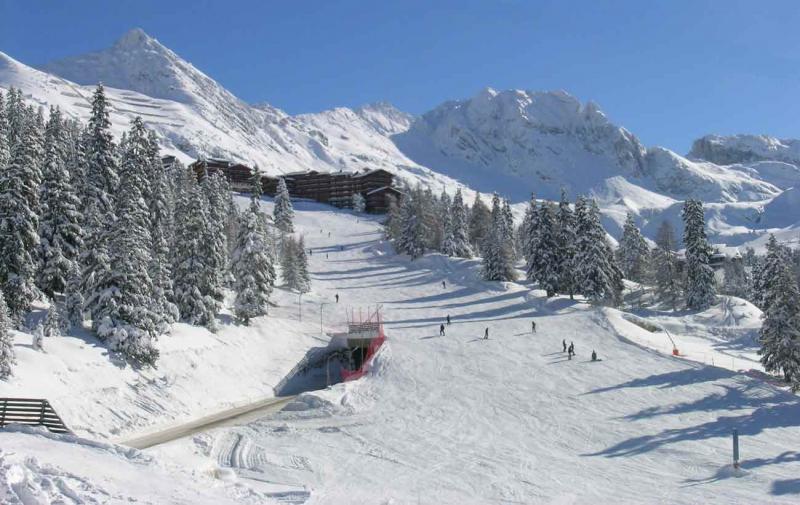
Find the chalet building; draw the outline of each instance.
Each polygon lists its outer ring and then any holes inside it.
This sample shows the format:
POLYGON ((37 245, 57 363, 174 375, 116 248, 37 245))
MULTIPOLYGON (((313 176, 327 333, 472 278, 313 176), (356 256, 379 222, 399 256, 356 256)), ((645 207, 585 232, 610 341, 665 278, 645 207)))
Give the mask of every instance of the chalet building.
MULTIPOLYGON (((376 169, 359 172, 336 172, 330 173, 313 171, 288 173, 283 176, 291 197, 296 198, 308 199, 342 208, 352 207, 353 194, 360 193, 365 199, 367 213, 384 213, 388 211, 389 195, 400 198, 402 193, 393 186, 393 174, 383 169, 376 169)), ((246 192, 250 191, 251 167, 223 160, 209 159, 196 161, 190 165, 200 179, 204 173, 215 173, 220 172, 225 175, 234 191, 246 192)), ((264 194, 273 196, 277 193, 278 177, 262 175, 262 186, 264 194)))

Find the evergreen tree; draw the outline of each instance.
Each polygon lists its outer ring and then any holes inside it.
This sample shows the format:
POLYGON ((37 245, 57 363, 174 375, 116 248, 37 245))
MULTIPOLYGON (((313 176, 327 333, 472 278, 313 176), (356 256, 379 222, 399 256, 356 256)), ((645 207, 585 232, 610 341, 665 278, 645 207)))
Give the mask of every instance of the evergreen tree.
POLYGON ((67 282, 65 290, 65 303, 64 307, 69 325, 74 327, 81 328, 84 320, 83 309, 84 311, 84 302, 81 287, 81 277, 79 268, 75 265, 67 277, 67 282))
POLYGON ((458 188, 451 204, 448 216, 445 241, 443 247, 443 253, 452 256, 466 258, 471 258, 473 254, 468 234, 468 223, 467 210, 464 204, 461 189, 458 188))
POLYGON ((676 242, 674 230, 669 222, 663 221, 657 232, 656 241, 656 247, 651 257, 656 287, 656 292, 661 300, 667 302, 675 310, 682 293, 682 283, 676 255, 676 242))
POLYGON ((202 252, 203 247, 201 243, 206 237, 206 226, 209 219, 208 212, 208 200, 191 171, 184 171, 176 204, 176 237, 174 254, 175 264, 173 268, 175 300, 182 318, 190 324, 203 325, 213 330, 216 326, 215 318, 217 309, 217 300, 206 290, 214 281, 207 278, 215 275, 206 256, 202 252))
MULTIPOLYGON (((232 257, 232 268, 235 279, 234 290, 235 294, 234 313, 241 323, 247 325, 252 318, 266 314, 269 299, 274 283, 274 272, 266 238, 265 231, 259 222, 259 213, 257 205, 252 205, 242 216, 242 221, 232 257)), ((260 192, 260 182, 257 186, 260 192)))
POLYGON ((358 213, 364 213, 366 210, 366 201, 364 197, 361 193, 354 193, 352 197, 352 202, 351 202, 353 210, 358 213))
POLYGON ((502 218, 504 239, 508 242, 512 252, 512 257, 517 258, 515 231, 514 220, 508 199, 503 199, 502 218))
POLYGON ((293 207, 287 186, 283 178, 279 178, 274 204, 273 215, 275 225, 282 233, 293 233, 294 229, 293 225, 294 215, 293 207))
POLYGON ((154 365, 159 355, 154 343, 160 318, 153 301, 153 287, 149 272, 152 262, 152 239, 151 234, 152 224, 145 197, 149 185, 148 170, 150 165, 149 148, 146 131, 140 117, 133 119, 120 167, 120 187, 125 189, 117 193, 116 213, 117 217, 113 224, 109 246, 109 257, 110 269, 99 278, 96 308, 93 318, 93 327, 101 339, 106 340, 111 348, 135 363, 154 365))
POLYGON ((766 309, 765 303, 766 297, 766 291, 768 283, 765 270, 766 264, 766 259, 763 257, 758 257, 753 261, 752 270, 752 287, 750 300, 763 311, 766 309))
POLYGON ((174 198, 173 187, 168 180, 169 176, 160 158, 158 144, 153 132, 149 130, 147 140, 147 154, 149 181, 147 188, 148 206, 150 210, 151 262, 148 268, 153 287, 153 309, 158 316, 158 327, 161 332, 166 332, 170 324, 178 320, 180 316, 177 306, 172 302, 174 297, 171 259, 172 245, 174 241, 174 198))
POLYGON ((690 199, 685 202, 682 212, 682 216, 684 223, 684 243, 686 247, 687 280, 686 293, 686 304, 690 309, 703 310, 715 302, 715 284, 714 273, 709 263, 712 251, 705 234, 705 224, 702 203, 698 200, 690 199))
POLYGON ((521 251, 526 263, 526 277, 530 280, 535 280, 535 275, 533 271, 534 258, 537 254, 540 226, 540 222, 539 207, 534 196, 532 194, 520 228, 521 251))
POLYGON ((629 212, 626 219, 623 229, 623 233, 617 251, 617 257, 621 268, 626 278, 636 282, 643 282, 646 270, 647 262, 650 252, 647 243, 635 223, 633 214, 629 212))
POLYGON ((39 245, 39 270, 37 278, 37 285, 49 298, 64 291, 69 273, 77 264, 78 255, 83 244, 79 210, 80 202, 67 169, 67 141, 60 110, 51 108, 49 121, 46 128, 43 179, 39 195, 40 200, 39 245))
POLYGON ((46 312, 42 328, 43 336, 46 337, 56 337, 61 335, 61 322, 58 307, 55 302, 51 298, 50 305, 46 312))
POLYGON ((484 237, 483 252, 482 273, 484 280, 493 281, 513 281, 516 277, 512 245, 508 239, 506 228, 507 223, 504 216, 498 195, 494 193, 492 203, 491 220, 492 224, 488 235, 484 237))
POLYGON ((575 266, 574 262, 576 250, 576 230, 575 217, 566 198, 566 192, 562 188, 561 195, 561 199, 558 206, 557 223, 557 236, 558 252, 557 257, 559 277, 559 291, 570 295, 570 299, 574 299, 575 285, 575 266))
POLYGON ((10 158, 9 137, 9 126, 8 122, 4 96, 2 92, 0 92, 0 170, 4 170, 10 158))
POLYGON ((25 112, 19 125, 23 130, 11 136, 17 138, 12 147, 10 159, 6 168, 0 174, 0 283, 5 294, 12 319, 16 322, 20 322, 29 309, 36 296, 34 281, 36 266, 33 254, 38 244, 38 183, 40 179, 37 161, 37 141, 35 133, 36 120, 25 112))
POLYGON ((296 255, 295 264, 297 281, 297 285, 295 289, 302 293, 309 292, 311 283, 308 267, 308 258, 306 252, 304 237, 301 235, 296 244, 296 255))
POLYGON ((559 276, 558 247, 555 210, 551 204, 543 204, 537 213, 537 228, 535 232, 536 238, 534 248, 528 261, 526 275, 528 279, 536 281, 541 289, 545 290, 548 298, 554 296, 557 292, 559 284, 559 276))
POLYGON ((224 300, 224 288, 228 271, 228 263, 229 249, 227 241, 227 222, 230 217, 230 210, 233 205, 231 201, 231 196, 223 175, 219 173, 205 174, 200 185, 203 190, 208 204, 207 211, 207 219, 204 224, 204 237, 200 252, 208 269, 204 278, 204 284, 200 287, 204 295, 214 301, 213 310, 215 314, 219 311, 224 300))
POLYGON ((12 374, 14 365, 16 365, 16 356, 14 348, 14 338, 11 332, 11 323, 9 319, 8 309, 2 291, 0 291, 0 380, 8 379, 12 374))
POLYGON ((800 390, 800 295, 785 254, 778 245, 775 238, 771 235, 768 247, 765 270, 775 272, 766 289, 766 297, 769 301, 763 315, 764 321, 761 328, 759 340, 761 344, 760 354, 762 363, 768 372, 783 372, 785 379, 791 383, 794 391, 800 390))
POLYGON ((480 251, 484 243, 492 225, 492 219, 490 211, 481 198, 480 193, 476 193, 476 197, 470 212, 469 223, 469 236, 472 241, 474 251, 480 251))
POLYGON ((603 303, 613 305, 620 305, 623 286, 622 281, 622 272, 616 264, 612 250, 600 221, 599 210, 593 199, 591 205, 582 197, 578 197, 575 213, 577 226, 577 238, 576 251, 577 285, 586 298, 593 303, 603 303))
POLYGON ((116 148, 110 131, 109 108, 103 86, 99 85, 92 98, 92 109, 87 133, 84 140, 85 158, 85 178, 82 197, 83 206, 82 210, 85 245, 80 255, 82 290, 86 310, 90 313, 93 320, 97 319, 102 288, 98 287, 102 279, 107 279, 110 271, 109 243, 116 218, 113 199, 119 185, 119 177, 117 173, 116 148))
POLYGON ((443 190, 436 203, 435 215, 439 246, 439 251, 446 254, 447 243, 452 227, 452 218, 451 214, 452 200, 446 191, 443 190))
POLYGON ((384 234, 387 239, 392 241, 396 241, 400 238, 402 222, 400 212, 400 208, 394 195, 388 195, 387 199, 388 203, 388 207, 387 216, 383 224, 384 234))
POLYGON ((420 257, 425 253, 426 247, 425 237, 426 233, 425 225, 424 221, 419 214, 421 205, 414 201, 419 199, 419 192, 410 192, 402 199, 400 211, 400 218, 401 224, 400 235, 396 243, 397 252, 410 255, 412 260, 420 257))

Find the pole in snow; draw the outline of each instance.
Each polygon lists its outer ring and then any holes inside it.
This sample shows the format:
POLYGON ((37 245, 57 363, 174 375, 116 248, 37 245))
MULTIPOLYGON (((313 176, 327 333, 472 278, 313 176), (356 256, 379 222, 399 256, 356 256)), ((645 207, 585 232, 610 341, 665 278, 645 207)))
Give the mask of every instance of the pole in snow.
POLYGON ((738 470, 740 466, 739 461, 739 443, 738 430, 734 428, 732 433, 733 447, 733 467, 738 470))

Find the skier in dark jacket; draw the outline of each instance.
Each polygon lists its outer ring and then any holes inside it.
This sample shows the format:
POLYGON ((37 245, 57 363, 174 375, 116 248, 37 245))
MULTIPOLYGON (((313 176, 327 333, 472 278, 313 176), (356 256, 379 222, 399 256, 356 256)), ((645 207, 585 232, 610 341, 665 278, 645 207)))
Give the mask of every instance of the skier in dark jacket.
POLYGON ((337 292, 335 295, 335 300, 337 304, 339 301, 339 296, 337 292))
POLYGON ((568 348, 568 353, 570 360, 571 358, 571 357, 575 355, 574 344, 574 342, 571 342, 568 348))
POLYGON ((597 355, 595 350, 593 350, 591 356, 591 361, 597 361, 597 355))
POLYGON ((489 339, 489 330, 488 326, 485 330, 484 340, 485 339, 489 339))
POLYGON ((446 324, 449 325, 451 324, 451 319, 449 313, 446 317, 446 324))
POLYGON ((567 350, 567 345, 565 340, 566 339, 562 340, 563 351, 561 352, 566 352, 567 350))
POLYGON ((440 336, 445 336, 445 326, 444 324, 440 324, 440 336))
POLYGON ((446 283, 443 279, 442 284, 443 289, 447 288, 446 287, 446 283))
POLYGON ((536 325, 535 321, 531 321, 531 323, 532 333, 536 333, 536 325))

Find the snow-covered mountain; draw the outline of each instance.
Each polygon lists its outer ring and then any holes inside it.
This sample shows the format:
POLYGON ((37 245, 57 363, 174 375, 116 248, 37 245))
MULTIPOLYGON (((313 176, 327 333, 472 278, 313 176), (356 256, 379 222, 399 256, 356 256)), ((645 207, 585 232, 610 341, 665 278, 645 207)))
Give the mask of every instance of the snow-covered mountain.
MULTIPOLYGON (((589 192, 599 199, 609 231, 616 235, 626 212, 633 211, 647 230, 663 217, 677 216, 681 201, 690 196, 718 206, 719 228, 710 231, 742 243, 760 223, 766 204, 800 181, 800 142, 752 136, 723 137, 711 136, 698 140, 687 158, 662 147, 645 147, 634 134, 611 122, 595 103, 583 103, 566 92, 498 91, 488 88, 469 99, 447 102, 417 118, 383 102, 354 109, 338 108, 313 114, 291 115, 267 103, 248 104, 140 29, 133 29, 108 49, 46 64, 36 70, 0 52, 0 88, 19 87, 33 103, 59 106, 70 116, 87 119, 92 88, 100 81, 107 85, 116 135, 138 114, 157 132, 165 151, 187 160, 203 157, 220 157, 257 165, 271 175, 305 170, 351 171, 383 167, 409 182, 452 191, 458 184, 486 193, 497 191, 517 202, 526 202, 530 194, 555 199, 563 186, 572 195, 589 192)), ((778 224, 786 219, 769 219, 778 224)))

